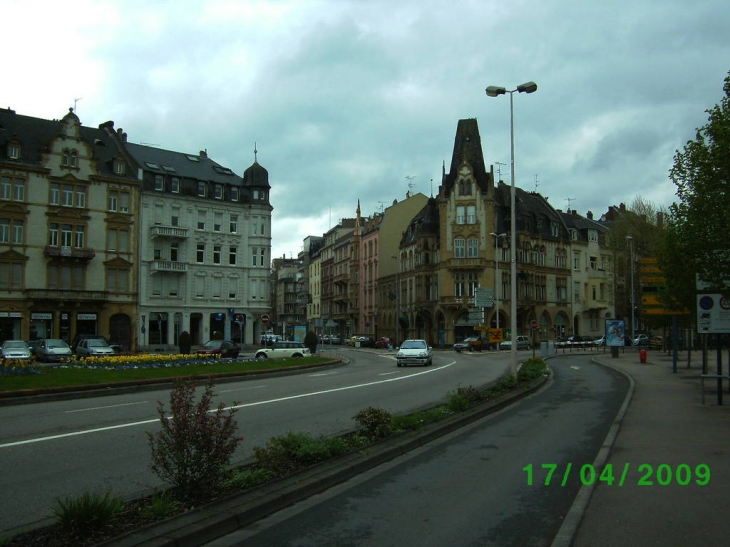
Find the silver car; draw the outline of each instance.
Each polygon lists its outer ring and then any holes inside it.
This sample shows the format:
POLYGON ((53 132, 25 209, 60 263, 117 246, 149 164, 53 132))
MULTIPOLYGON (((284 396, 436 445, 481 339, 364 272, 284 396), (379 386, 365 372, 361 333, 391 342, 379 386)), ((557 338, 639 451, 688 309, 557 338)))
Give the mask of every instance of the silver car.
POLYGON ((31 360, 31 352, 26 342, 21 340, 6 340, 0 349, 3 359, 8 360, 31 360))
MULTIPOLYGON (((526 336, 516 336, 516 349, 519 350, 525 349, 529 350, 531 346, 530 339, 526 336)), ((509 350, 512 346, 512 340, 506 340, 500 343, 500 349, 505 349, 509 350)))
POLYGON ((114 349, 101 339, 89 338, 80 341, 77 346, 76 351, 77 356, 82 357, 96 357, 108 355, 115 355, 114 349))
POLYGON ((59 362, 63 360, 70 359, 72 355, 72 351, 66 342, 60 339, 43 339, 38 341, 33 350, 33 352, 37 360, 44 362, 59 362))

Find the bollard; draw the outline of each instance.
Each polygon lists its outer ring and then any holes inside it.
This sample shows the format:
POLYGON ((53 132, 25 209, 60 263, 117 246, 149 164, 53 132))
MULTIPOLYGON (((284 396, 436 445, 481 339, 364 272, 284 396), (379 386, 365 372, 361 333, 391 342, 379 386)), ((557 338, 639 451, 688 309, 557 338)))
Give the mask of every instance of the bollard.
POLYGON ((647 360, 647 352, 645 349, 641 349, 639 352, 640 362, 641 364, 645 364, 647 360))

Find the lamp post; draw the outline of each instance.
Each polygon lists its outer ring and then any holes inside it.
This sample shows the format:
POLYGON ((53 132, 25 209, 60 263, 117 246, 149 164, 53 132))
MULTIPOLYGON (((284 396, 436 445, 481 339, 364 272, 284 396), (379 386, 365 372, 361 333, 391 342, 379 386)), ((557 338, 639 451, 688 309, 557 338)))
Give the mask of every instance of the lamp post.
POLYGON ((391 258, 396 260, 396 277, 395 300, 395 336, 393 344, 394 349, 397 345, 399 336, 398 337, 399 329, 399 319, 398 315, 399 311, 399 264, 397 255, 392 255, 391 258))
POLYGON ((626 240, 629 246, 630 252, 630 261, 631 289, 630 301, 631 305, 631 337, 632 345, 635 338, 635 303, 634 280, 634 262, 633 239, 632 235, 627 235, 626 240))
POLYGON ((488 86, 485 91, 488 97, 495 97, 509 93, 510 98, 510 125, 511 147, 511 197, 510 202, 511 230, 511 238, 510 242, 511 250, 510 305, 510 320, 511 338, 510 359, 512 376, 516 378, 517 370, 517 353, 516 343, 517 321, 517 279, 516 256, 516 216, 514 142, 513 96, 515 92, 531 94, 537 90, 536 82, 529 81, 518 86, 513 90, 508 90, 504 87, 494 86, 488 86))
MULTIPOLYGON (((499 260, 498 255, 498 242, 500 237, 504 237, 508 234, 504 233, 498 234, 494 232, 490 233, 490 235, 495 237, 495 261, 496 265, 495 282, 496 315, 496 328, 499 329, 499 310, 500 312, 499 304, 500 300, 499 295, 499 287, 501 283, 500 274, 499 260)), ((499 344, 497 344, 497 348, 499 349, 499 344)))

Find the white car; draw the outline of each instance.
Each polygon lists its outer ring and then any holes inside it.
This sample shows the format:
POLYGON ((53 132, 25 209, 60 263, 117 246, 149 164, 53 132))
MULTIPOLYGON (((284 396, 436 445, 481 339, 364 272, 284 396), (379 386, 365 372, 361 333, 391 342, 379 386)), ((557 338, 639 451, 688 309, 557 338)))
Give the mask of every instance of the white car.
POLYGON ((309 356, 311 355, 310 349, 301 342, 287 341, 276 341, 271 348, 264 348, 257 351, 255 355, 255 359, 282 358, 299 358, 309 356))
POLYGON ((423 365, 428 366, 432 364, 432 360, 433 354, 432 349, 425 340, 419 339, 412 339, 403 341, 396 355, 397 367, 412 365, 423 365))
POLYGON ((80 341, 77 346, 76 351, 77 356, 82 357, 98 357, 108 355, 115 355, 115 350, 103 340, 94 338, 88 338, 80 341))
POLYGON ((3 359, 10 360, 31 360, 31 352, 26 342, 21 340, 6 340, 0 349, 3 359))
MULTIPOLYGON (((525 349, 529 350, 531 346, 530 339, 526 336, 516 336, 516 346, 517 350, 525 349)), ((512 340, 506 340, 500 343, 500 349, 511 349, 512 345, 512 340)))

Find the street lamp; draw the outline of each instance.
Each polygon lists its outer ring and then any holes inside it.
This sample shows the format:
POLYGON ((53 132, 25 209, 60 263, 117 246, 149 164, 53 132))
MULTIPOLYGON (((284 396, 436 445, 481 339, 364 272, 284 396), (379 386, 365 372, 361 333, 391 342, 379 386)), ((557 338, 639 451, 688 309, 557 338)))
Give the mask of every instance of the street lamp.
POLYGON ((517 350, 516 343, 517 321, 517 279, 516 256, 516 216, 514 142, 513 96, 515 92, 531 94, 537 90, 536 82, 529 81, 518 86, 513 90, 508 90, 504 87, 488 86, 485 91, 488 97, 495 97, 506 94, 510 94, 510 124, 511 146, 511 197, 510 201, 511 225, 511 252, 510 307, 511 351, 511 375, 516 378, 517 370, 517 350))
MULTIPOLYGON (((500 274, 499 260, 498 255, 498 242, 500 237, 504 237, 508 234, 504 233, 498 234, 494 232, 490 233, 490 235, 495 237, 495 261, 496 265, 495 282, 496 313, 496 328, 499 329, 499 304, 500 300, 499 295, 499 287, 501 283, 500 274)), ((499 347, 499 344, 496 345, 499 347)))
POLYGON ((397 344, 399 336, 399 316, 398 318, 399 310, 399 264, 397 255, 392 255, 391 258, 396 260, 396 278, 395 301, 395 337, 393 343, 393 347, 395 348, 397 344))
POLYGON ((633 238, 631 235, 627 235, 626 240, 630 248, 631 288, 630 302, 631 304, 631 337, 632 345, 635 338, 635 303, 634 280, 634 261, 633 238))

